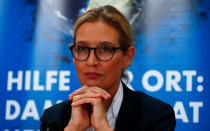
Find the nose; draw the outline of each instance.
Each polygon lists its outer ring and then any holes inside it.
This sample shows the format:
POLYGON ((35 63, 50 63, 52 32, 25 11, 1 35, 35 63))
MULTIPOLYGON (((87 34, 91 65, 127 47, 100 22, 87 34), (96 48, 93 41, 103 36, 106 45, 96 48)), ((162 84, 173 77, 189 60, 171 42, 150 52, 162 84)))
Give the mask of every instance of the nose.
POLYGON ((98 60, 95 55, 94 50, 90 50, 90 52, 89 56, 87 60, 87 64, 90 66, 94 66, 98 64, 98 60))

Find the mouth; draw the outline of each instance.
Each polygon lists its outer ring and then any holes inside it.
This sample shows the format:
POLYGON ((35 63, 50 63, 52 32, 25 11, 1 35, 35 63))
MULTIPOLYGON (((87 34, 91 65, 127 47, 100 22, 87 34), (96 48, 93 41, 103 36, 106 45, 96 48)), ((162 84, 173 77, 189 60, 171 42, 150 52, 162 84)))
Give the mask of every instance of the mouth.
POLYGON ((102 74, 95 72, 88 72, 84 74, 88 77, 87 78, 91 79, 95 79, 101 76, 102 76, 102 74))

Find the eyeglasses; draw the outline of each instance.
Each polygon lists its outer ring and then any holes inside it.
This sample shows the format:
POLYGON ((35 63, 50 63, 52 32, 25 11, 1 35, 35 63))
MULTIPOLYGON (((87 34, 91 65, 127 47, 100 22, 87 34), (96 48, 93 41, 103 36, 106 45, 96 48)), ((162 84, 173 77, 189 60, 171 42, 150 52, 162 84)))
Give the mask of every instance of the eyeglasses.
POLYGON ((122 49, 126 49, 130 46, 126 47, 114 47, 105 45, 96 47, 95 48, 89 47, 85 45, 78 45, 72 44, 74 45, 70 45, 69 48, 72 54, 72 55, 75 59, 80 61, 87 60, 90 54, 90 50, 94 50, 94 53, 97 59, 101 61, 108 61, 112 59, 114 55, 115 50, 122 49))

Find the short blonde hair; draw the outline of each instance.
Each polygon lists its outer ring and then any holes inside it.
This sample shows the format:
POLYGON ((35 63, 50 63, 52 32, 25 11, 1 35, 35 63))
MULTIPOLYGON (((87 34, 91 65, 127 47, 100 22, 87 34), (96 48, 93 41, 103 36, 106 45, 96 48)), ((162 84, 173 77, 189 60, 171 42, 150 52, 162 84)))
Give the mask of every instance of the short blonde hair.
POLYGON ((76 21, 74 28, 74 41, 76 37, 76 33, 78 29, 83 23, 88 22, 94 22, 102 20, 103 21, 114 27, 115 29, 119 31, 120 36, 119 38, 119 42, 121 46, 129 46, 133 45, 133 35, 132 28, 129 23, 129 22, 125 16, 122 13, 112 6, 108 5, 92 9, 81 15, 80 15, 76 21))

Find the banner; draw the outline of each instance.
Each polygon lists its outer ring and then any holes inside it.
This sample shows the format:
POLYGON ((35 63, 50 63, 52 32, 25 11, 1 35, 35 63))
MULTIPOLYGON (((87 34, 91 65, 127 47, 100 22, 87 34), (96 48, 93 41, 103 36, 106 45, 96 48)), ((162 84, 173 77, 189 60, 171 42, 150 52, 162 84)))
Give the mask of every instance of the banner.
POLYGON ((184 131, 189 130, 193 131, 209 129, 210 107, 210 82, 210 64, 209 60, 210 54, 209 42, 210 18, 210 2, 206 0, 106 0, 84 0, 80 1, 70 0, 0 0, 0 108, 0 130, 5 131, 39 131, 40 121, 39 121, 44 109, 64 100, 68 100, 68 95, 81 86, 78 80, 73 59, 67 46, 73 42, 72 34, 75 21, 79 15, 90 9, 109 4, 117 8, 129 19, 134 31, 136 52, 133 63, 127 70, 130 79, 128 85, 132 90, 144 92, 171 105, 174 108, 177 124, 175 131, 184 131))

